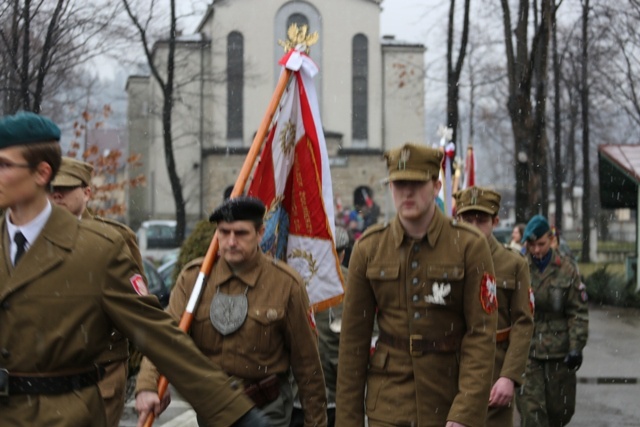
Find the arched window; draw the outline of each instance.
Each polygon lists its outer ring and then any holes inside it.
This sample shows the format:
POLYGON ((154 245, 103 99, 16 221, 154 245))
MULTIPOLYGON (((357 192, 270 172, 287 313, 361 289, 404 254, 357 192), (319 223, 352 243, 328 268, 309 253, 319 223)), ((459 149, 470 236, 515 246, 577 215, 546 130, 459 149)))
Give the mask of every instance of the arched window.
POLYGON ((244 62, 243 58, 244 52, 244 43, 242 34, 234 31, 229 34, 227 40, 227 140, 238 140, 241 144, 243 136, 243 98, 244 76, 244 62))
POLYGON ((366 36, 362 34, 358 34, 353 37, 352 46, 352 138, 355 145, 366 145, 368 137, 368 41, 366 36))
POLYGON ((306 25, 308 29, 308 33, 311 32, 309 26, 309 22, 308 18, 304 15, 300 13, 292 13, 287 19, 286 27, 285 30, 289 30, 288 29, 291 25, 295 23, 299 27, 303 26, 301 25, 306 25))

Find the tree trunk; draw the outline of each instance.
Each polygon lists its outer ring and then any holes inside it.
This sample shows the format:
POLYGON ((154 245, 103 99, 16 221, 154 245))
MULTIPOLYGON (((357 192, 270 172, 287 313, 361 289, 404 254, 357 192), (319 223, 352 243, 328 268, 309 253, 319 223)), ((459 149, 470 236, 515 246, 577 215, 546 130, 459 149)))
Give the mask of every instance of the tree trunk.
POLYGON ((591 194, 590 157, 590 152, 589 147, 590 143, 589 132, 589 96, 588 67, 589 63, 588 58, 588 28, 589 0, 582 0, 582 55, 581 94, 582 116, 583 133, 582 150, 584 167, 583 172, 582 218, 582 222, 583 242, 581 256, 581 262, 590 262, 590 247, 591 243, 590 238, 591 194))
MULTIPOLYGON (((557 31, 557 17, 555 9, 552 16, 553 64, 554 86, 554 158, 553 183, 555 202, 555 226, 558 231, 563 231, 563 177, 561 151, 561 119, 560 100, 561 96, 560 89, 561 69, 558 54, 557 31)), ((554 9, 556 8, 554 3, 554 9)))

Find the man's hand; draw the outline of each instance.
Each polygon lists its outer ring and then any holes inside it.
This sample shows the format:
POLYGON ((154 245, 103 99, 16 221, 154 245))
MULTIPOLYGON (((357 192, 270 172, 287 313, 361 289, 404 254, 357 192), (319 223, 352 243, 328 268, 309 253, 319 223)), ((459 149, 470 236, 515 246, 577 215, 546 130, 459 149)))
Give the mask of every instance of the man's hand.
POLYGON ((261 411, 258 408, 254 407, 247 413, 234 423, 231 427, 268 427, 271 425, 268 417, 261 411))
POLYGON ((445 427, 467 427, 464 425, 456 422, 450 421, 448 421, 445 427))
POLYGON ((581 366, 583 359, 581 352, 577 350, 571 350, 567 355, 564 360, 564 362, 570 370, 578 370, 581 366))
POLYGON ((148 391, 142 391, 137 394, 135 407, 138 414, 138 420, 137 427, 143 427, 149 414, 153 413, 156 418, 167 408, 171 401, 171 397, 169 389, 167 389, 161 402, 157 393, 158 392, 148 391))
POLYGON ((490 393, 489 407, 504 407, 509 405, 512 401, 514 394, 514 384, 512 380, 508 378, 504 377, 500 377, 493 386, 490 393))

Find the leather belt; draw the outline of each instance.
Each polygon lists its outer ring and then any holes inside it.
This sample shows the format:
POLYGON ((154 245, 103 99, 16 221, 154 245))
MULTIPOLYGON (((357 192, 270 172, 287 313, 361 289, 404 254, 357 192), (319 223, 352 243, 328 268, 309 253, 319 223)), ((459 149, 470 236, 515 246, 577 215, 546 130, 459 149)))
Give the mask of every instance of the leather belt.
POLYGON ((45 375, 15 374, 4 369, 0 369, 0 397, 7 397, 15 395, 33 394, 54 395, 68 393, 72 391, 81 389, 95 384, 101 379, 104 373, 104 368, 97 366, 90 371, 67 375, 43 374, 45 375))
POLYGON ((393 336, 380 329, 378 341, 394 348, 408 352, 413 356, 419 356, 428 353, 450 353, 458 351, 462 340, 458 337, 452 336, 447 336, 440 339, 428 339, 416 334, 412 335, 408 338, 393 336))
POLYGON ((274 374, 258 382, 249 383, 245 384, 245 393, 255 404, 259 408, 261 408, 277 399, 280 394, 280 378, 274 374))
POLYGON ((504 342, 508 340, 510 335, 511 327, 507 327, 509 328, 502 329, 497 331, 496 336, 496 343, 500 343, 504 342))

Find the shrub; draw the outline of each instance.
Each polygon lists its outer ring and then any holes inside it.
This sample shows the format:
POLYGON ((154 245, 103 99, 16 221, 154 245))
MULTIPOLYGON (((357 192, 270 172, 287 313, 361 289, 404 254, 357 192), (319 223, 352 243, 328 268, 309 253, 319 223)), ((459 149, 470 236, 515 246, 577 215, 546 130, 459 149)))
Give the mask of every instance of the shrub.
POLYGON ((598 268, 590 275, 585 279, 585 283, 590 302, 595 303, 624 307, 640 307, 640 295, 635 290, 635 281, 631 280, 627 281, 622 274, 609 272, 607 264, 602 267, 598 268))
POLYGON ((207 220, 201 220, 196 225, 193 231, 181 246, 179 254, 173 274, 173 282, 174 285, 180 272, 185 265, 192 260, 205 255, 211 242, 216 229, 215 224, 211 223, 207 220))

